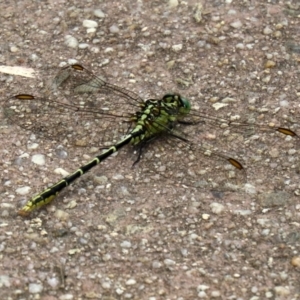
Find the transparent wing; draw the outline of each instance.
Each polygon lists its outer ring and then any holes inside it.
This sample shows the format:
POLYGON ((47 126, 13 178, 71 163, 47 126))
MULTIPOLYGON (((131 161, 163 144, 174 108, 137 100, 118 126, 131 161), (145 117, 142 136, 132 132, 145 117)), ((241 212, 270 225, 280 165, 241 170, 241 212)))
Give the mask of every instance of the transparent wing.
POLYGON ((168 185, 181 184, 185 186, 220 191, 243 189, 246 182, 256 183, 256 178, 261 181, 257 183, 259 187, 270 175, 279 186, 285 186, 286 176, 286 169, 295 167, 299 162, 297 151, 299 140, 298 136, 290 129, 282 128, 279 133, 278 128, 270 129, 266 126, 255 124, 254 129, 249 124, 243 123, 243 131, 237 123, 235 127, 230 127, 230 131, 221 129, 217 126, 212 130, 212 126, 219 122, 207 125, 206 123, 188 126, 179 124, 175 131, 171 132, 166 140, 163 136, 161 141, 155 141, 143 152, 143 156, 137 167, 143 169, 135 176, 141 176, 135 180, 142 181, 155 180, 159 181, 163 179, 168 185), (246 129, 255 130, 250 136, 246 129))
POLYGON ((70 143, 83 146, 104 144, 109 141, 113 142, 130 127, 130 119, 139 108, 144 101, 139 96, 132 92, 108 83, 80 65, 74 65, 61 69, 51 83, 48 90, 43 97, 24 94, 17 95, 3 101, 2 105, 4 110, 4 114, 10 121, 10 122, 39 135, 53 140, 60 141, 67 139, 70 143))

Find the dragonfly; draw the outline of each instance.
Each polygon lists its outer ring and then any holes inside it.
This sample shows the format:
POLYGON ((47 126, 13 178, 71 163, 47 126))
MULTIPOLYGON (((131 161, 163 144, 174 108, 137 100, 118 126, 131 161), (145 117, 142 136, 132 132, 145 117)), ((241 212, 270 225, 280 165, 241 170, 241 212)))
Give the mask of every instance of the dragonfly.
POLYGON ((227 163, 239 172, 244 172, 244 165, 240 160, 223 152, 208 148, 205 144, 186 133, 180 127, 193 126, 199 126, 205 124, 219 128, 232 128, 243 133, 247 130, 262 131, 273 134, 278 133, 295 138, 299 138, 295 132, 288 128, 239 122, 211 116, 193 109, 191 101, 187 98, 178 93, 167 93, 160 98, 156 98, 144 100, 136 93, 108 82, 80 64, 76 63, 61 68, 51 83, 50 92, 42 96, 23 93, 12 96, 5 100, 2 104, 5 117, 13 124, 44 137, 56 140, 68 139, 75 147, 93 145, 95 140, 104 141, 102 152, 73 172, 31 198, 27 202, 18 212, 20 216, 26 216, 36 209, 42 207, 51 202, 68 186, 80 177, 124 147, 129 144, 138 148, 138 157, 134 164, 139 162, 146 145, 162 137, 170 138, 180 143, 197 155, 202 155, 216 158, 227 163), (90 136, 87 132, 91 132, 90 136))

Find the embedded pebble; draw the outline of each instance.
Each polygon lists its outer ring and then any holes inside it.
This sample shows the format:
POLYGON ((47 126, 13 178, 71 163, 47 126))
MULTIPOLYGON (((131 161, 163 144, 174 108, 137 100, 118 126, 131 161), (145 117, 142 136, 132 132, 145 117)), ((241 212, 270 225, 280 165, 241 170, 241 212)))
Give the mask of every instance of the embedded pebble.
POLYGON ((246 46, 242 43, 238 43, 236 46, 237 49, 239 49, 243 50, 245 47, 246 46))
POLYGON ((222 103, 218 102, 216 103, 215 103, 212 105, 215 110, 218 110, 224 107, 228 106, 228 103, 222 103))
POLYGON ((29 143, 27 146, 28 149, 33 150, 38 148, 39 144, 37 143, 29 143))
POLYGON ((105 289, 110 289, 111 287, 111 283, 109 281, 106 281, 102 282, 101 286, 105 289))
POLYGON ((66 212, 62 210, 56 210, 54 215, 55 215, 56 218, 62 221, 68 220, 69 218, 69 214, 66 212))
POLYGON ((83 20, 83 24, 82 22, 83 27, 90 28, 94 28, 98 27, 98 23, 96 21, 90 20, 83 20))
POLYGON ((119 245, 123 248, 131 248, 132 245, 130 241, 124 241, 119 245))
POLYGON ((61 144, 60 147, 59 145, 55 151, 56 154, 59 158, 64 159, 68 157, 68 153, 67 152, 61 144))
POLYGON ((248 194, 256 194, 256 190, 255 186, 254 186, 250 184, 245 184, 244 189, 244 191, 248 194))
POLYGON ((178 4, 178 0, 169 0, 169 7, 173 8, 177 7, 179 3, 178 4))
POLYGON ((300 267, 300 256, 296 256, 292 258, 291 263, 294 267, 300 267))
POLYGON ((202 214, 202 219, 204 220, 208 220, 210 217, 210 215, 208 214, 202 214))
POLYGON ((165 265, 169 267, 172 266, 173 266, 177 263, 173 260, 169 259, 165 259, 164 262, 165 265))
POLYGON ((28 194, 31 188, 32 187, 26 186, 19 188, 16 189, 16 193, 20 195, 24 195, 28 194))
POLYGON ((271 28, 267 26, 267 27, 264 28, 263 32, 265 35, 269 35, 273 32, 271 28))
POLYGON ((69 175, 70 173, 65 170, 61 168, 56 168, 54 171, 54 173, 60 175, 64 177, 69 175))
POLYGON ((70 35, 66 35, 65 38, 65 45, 71 48, 77 48, 79 43, 78 44, 78 40, 74 37, 70 35))
POLYGON ((107 47, 104 51, 104 53, 109 53, 114 52, 114 49, 111 47, 107 47))
POLYGON ((97 184, 103 185, 108 182, 108 178, 106 176, 102 175, 103 176, 95 176, 93 179, 93 181, 97 184))
POLYGON ((120 174, 117 174, 113 176, 113 179, 116 180, 123 180, 124 178, 124 176, 120 174))
POLYGON ((89 47, 89 44, 87 43, 79 43, 78 48, 81 49, 85 49, 89 47))
POLYGON ((103 254, 103 259, 104 261, 108 261, 112 259, 112 256, 108 253, 104 255, 103 254))
POLYGON ((31 161, 36 164, 39 165, 44 165, 45 163, 45 155, 41 154, 36 154, 32 156, 31 161))
POLYGON ((19 51, 19 48, 15 46, 11 46, 10 49, 11 52, 14 53, 19 51))
POLYGON ((127 285, 132 285, 136 284, 136 280, 132 278, 128 280, 124 283, 127 285))
MULTIPOLYGON (((10 287, 11 285, 9 278, 9 276, 5 275, 0 275, 0 285, 1 289, 4 285, 4 287, 10 287)), ((1 250, 3 250, 2 248, 1 250)))
POLYGON ((122 295, 124 292, 124 290, 120 288, 118 288, 117 287, 116 292, 118 295, 122 295))
POLYGON ((90 27, 92 28, 87 28, 87 30, 86 30, 88 34, 92 34, 96 32, 96 27, 90 27))
POLYGON ((287 296, 291 293, 290 292, 289 288, 282 286, 276 286, 274 289, 277 296, 287 296))
POLYGON ((174 52, 178 52, 182 50, 183 46, 182 44, 176 44, 178 45, 174 45, 173 44, 172 49, 174 52))
POLYGON ((65 294, 60 296, 59 295, 59 300, 70 300, 74 299, 74 296, 71 294, 65 294))
POLYGON ((265 68, 272 68, 276 66, 276 62, 272 61, 273 60, 268 60, 265 64, 265 68))
POLYGON ((221 292, 219 291, 212 291, 211 294, 212 299, 213 298, 217 298, 221 297, 221 292))
POLYGON ((218 214, 219 214, 224 211, 225 208, 224 205, 221 204, 216 202, 214 202, 210 204, 210 207, 213 213, 218 214))
POLYGON ((115 25, 110 26, 109 29, 110 32, 116 34, 114 33, 119 33, 119 27, 118 26, 114 24, 115 25))
POLYGON ((50 278, 47 278, 47 283, 54 289, 56 289, 60 284, 60 282, 58 278, 54 277, 50 278))
POLYGON ((99 18, 104 18, 105 16, 104 12, 100 9, 95 9, 93 12, 94 16, 98 17, 99 18))
POLYGON ((198 294, 198 297, 201 298, 207 298, 207 296, 206 292, 202 291, 201 290, 198 294))
POLYGON ((43 286, 41 284, 31 283, 29 285, 28 291, 29 289, 29 293, 35 294, 38 293, 42 292, 43 288, 43 286))
POLYGON ((289 107, 289 102, 287 100, 283 100, 279 102, 279 103, 281 107, 289 107))
POLYGON ((240 210, 234 210, 233 212, 234 214, 243 216, 250 215, 252 213, 251 210, 244 210, 238 209, 240 210))
POLYGON ((158 261, 153 261, 152 266, 152 268, 157 269, 161 267, 163 265, 158 261))
POLYGON ((242 22, 239 20, 237 20, 235 21, 231 23, 230 22, 230 26, 236 29, 243 27, 242 26, 242 22))

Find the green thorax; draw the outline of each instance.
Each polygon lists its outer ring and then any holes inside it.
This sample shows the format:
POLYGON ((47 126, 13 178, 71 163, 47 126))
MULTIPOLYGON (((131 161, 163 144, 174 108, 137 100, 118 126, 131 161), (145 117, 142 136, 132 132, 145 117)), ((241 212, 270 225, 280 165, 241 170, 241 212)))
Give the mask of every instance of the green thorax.
POLYGON ((177 122, 181 120, 190 112, 191 108, 190 102, 185 98, 177 94, 166 94, 162 99, 158 100, 154 100, 150 99, 143 103, 140 111, 135 114, 131 119, 137 124, 131 133, 139 131, 142 133, 133 139, 131 143, 135 145, 141 142, 163 133, 166 133, 174 128, 174 126, 177 122))

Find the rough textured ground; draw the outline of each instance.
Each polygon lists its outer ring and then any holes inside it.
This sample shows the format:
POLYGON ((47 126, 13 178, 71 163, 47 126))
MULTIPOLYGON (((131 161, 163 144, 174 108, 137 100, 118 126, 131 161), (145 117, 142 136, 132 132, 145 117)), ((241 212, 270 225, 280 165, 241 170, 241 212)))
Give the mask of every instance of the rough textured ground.
MULTIPOLYGON (((174 143, 157 143, 145 151, 142 162, 132 169, 134 158, 131 147, 113 157, 77 182, 56 199, 54 203, 24 219, 15 213, 29 197, 60 179, 57 168, 72 171, 95 155, 95 150, 88 147, 79 149, 31 134, 10 123, 1 114, 0 121, 0 208, 0 299, 152 299, 300 299, 300 228, 299 140, 277 134, 256 132, 252 138, 229 134, 219 136, 217 128, 194 129, 193 133, 216 146, 219 151, 227 152, 245 162, 247 178, 221 165, 221 161, 206 157, 200 160, 195 153, 174 147, 174 143), (224 175, 231 188, 211 190, 207 182, 221 182, 224 175), (193 178, 196 164, 203 166, 192 186, 182 184, 182 177, 193 178), (36 154, 43 158, 35 163, 36 154)), ((95 72, 104 72, 112 82, 133 90, 145 98, 160 97, 168 91, 180 92, 190 99, 194 108, 225 118, 276 124, 291 128, 299 134, 299 113, 300 7, 298 1, 249 1, 245 0, 185 1, 76 1, 2 1, 0 5, 0 65, 32 67, 42 75, 37 79, 1 74, 0 103, 10 95, 24 92, 39 93, 46 81, 60 66, 77 61, 95 72), (97 28, 85 27, 84 20, 97 21, 97 28), (227 106, 214 110, 215 103, 227 106)))

